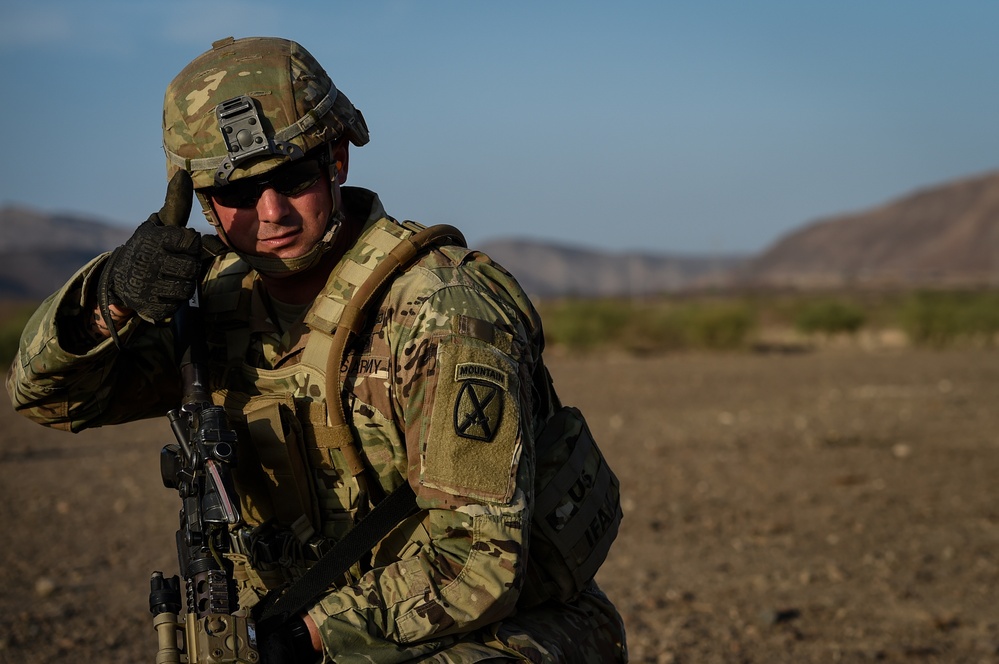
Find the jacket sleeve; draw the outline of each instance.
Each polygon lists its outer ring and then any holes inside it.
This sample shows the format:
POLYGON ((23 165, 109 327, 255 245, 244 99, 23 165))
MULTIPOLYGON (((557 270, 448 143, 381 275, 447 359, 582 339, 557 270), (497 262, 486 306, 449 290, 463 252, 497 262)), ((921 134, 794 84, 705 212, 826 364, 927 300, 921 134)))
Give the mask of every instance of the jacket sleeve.
MULTIPOLYGON (((365 661, 376 649, 418 647, 420 642, 467 633, 502 619, 513 611, 524 582, 534 473, 533 462, 534 399, 530 377, 540 349, 540 331, 533 310, 511 278, 487 263, 441 275, 431 295, 413 294, 395 300, 379 334, 395 339, 390 376, 394 400, 404 432, 409 480, 424 511, 419 527, 409 528, 407 545, 349 587, 330 593, 311 612, 329 652, 342 662, 347 652, 365 661)), ((406 275, 410 283, 420 282, 420 275, 406 275)))
POLYGON ((125 347, 120 351, 109 339, 86 351, 73 353, 67 340, 69 327, 82 325, 93 305, 96 282, 106 255, 97 258, 86 265, 58 291, 43 302, 26 325, 6 379, 7 390, 15 410, 43 425, 76 432, 86 428, 162 415, 179 400, 179 380, 171 361, 172 336, 167 328, 156 328, 134 317, 119 331, 125 347))

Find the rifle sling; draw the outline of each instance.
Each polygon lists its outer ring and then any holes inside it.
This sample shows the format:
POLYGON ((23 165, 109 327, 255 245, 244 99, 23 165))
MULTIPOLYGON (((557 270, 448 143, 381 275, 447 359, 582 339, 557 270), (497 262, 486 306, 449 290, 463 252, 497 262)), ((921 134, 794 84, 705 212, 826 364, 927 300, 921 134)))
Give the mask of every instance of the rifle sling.
POLYGON ((259 619, 260 622, 279 616, 282 623, 314 604, 317 598, 326 592, 335 581, 343 577, 354 563, 369 551, 397 525, 409 516, 418 511, 415 495, 409 483, 405 481, 375 506, 366 516, 311 567, 283 594, 263 612, 259 619))

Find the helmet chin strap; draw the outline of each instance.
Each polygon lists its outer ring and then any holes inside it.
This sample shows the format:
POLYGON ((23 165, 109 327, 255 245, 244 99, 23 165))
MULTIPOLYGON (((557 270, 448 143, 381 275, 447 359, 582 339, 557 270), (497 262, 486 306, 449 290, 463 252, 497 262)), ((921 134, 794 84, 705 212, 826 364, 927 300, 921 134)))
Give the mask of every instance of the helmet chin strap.
POLYGON ((335 183, 339 174, 335 162, 329 165, 330 194, 333 207, 330 213, 325 234, 305 254, 292 258, 283 258, 250 254, 237 250, 226 234, 208 196, 200 191, 196 193, 202 205, 202 212, 227 247, 258 272, 266 275, 279 277, 306 271, 316 265, 322 256, 332 248, 335 238, 343 223, 345 216, 336 202, 335 183))
MULTIPOLYGON (((343 223, 343 214, 339 209, 335 209, 331 212, 326 232, 322 238, 314 244, 312 248, 303 255, 289 259, 252 255, 233 250, 244 260, 260 273, 272 276, 283 276, 305 271, 315 266, 323 255, 331 249, 336 235, 343 223)), ((224 241, 228 243, 227 238, 222 237, 224 241)))

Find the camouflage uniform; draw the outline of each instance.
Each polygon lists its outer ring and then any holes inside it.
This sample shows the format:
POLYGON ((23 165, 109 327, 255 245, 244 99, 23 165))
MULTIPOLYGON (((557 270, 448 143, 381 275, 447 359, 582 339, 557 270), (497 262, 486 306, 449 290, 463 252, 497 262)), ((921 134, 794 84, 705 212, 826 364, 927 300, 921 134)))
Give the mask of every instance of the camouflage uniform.
MULTIPOLYGON (((328 656, 335 662, 475 661, 606 662, 626 660, 621 617, 594 583, 572 603, 523 602, 534 472, 534 435, 551 414, 554 401, 541 363, 542 331, 536 312, 513 278, 484 255, 457 246, 431 250, 392 284, 340 370, 352 431, 385 493, 408 480, 422 510, 399 526, 309 612, 319 627, 328 656)), ((344 187, 344 206, 359 237, 334 269, 324 291, 300 318, 268 299, 254 270, 233 253, 214 259, 203 282, 213 399, 229 411, 242 440, 237 480, 246 521, 233 557, 242 606, 250 606, 269 590, 299 576, 315 558, 312 552, 347 532, 367 503, 339 451, 324 444, 325 402, 324 349, 350 292, 397 238, 410 231, 387 216, 373 192, 344 187)), ((43 304, 27 326, 6 384, 16 409, 39 423, 72 431, 161 415, 179 402, 179 376, 174 362, 172 330, 131 319, 122 331, 125 348, 119 352, 109 340, 81 355, 66 350, 64 331, 88 311, 88 295, 104 258, 99 256, 43 304)))

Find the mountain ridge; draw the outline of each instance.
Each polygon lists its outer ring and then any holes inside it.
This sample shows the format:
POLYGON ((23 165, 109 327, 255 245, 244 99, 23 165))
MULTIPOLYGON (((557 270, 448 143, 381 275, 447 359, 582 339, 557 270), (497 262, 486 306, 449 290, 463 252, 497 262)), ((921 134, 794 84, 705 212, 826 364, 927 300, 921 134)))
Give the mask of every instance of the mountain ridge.
POLYGON ((733 282, 759 287, 827 288, 856 286, 863 287, 984 286, 999 283, 999 170, 936 185, 924 187, 867 210, 816 220, 787 233, 732 275, 733 282))
MULTIPOLYGON (((921 188, 866 210, 814 220, 792 229, 758 254, 716 256, 661 252, 623 251, 611 252, 577 245, 513 238, 489 240, 475 246, 512 273, 531 297, 636 297, 703 290, 790 288, 806 290, 838 288, 984 287, 999 285, 999 170, 921 188)), ((41 299, 55 290, 90 258, 125 241, 133 230, 72 214, 49 215, 23 206, 0 206, 0 298, 41 299)))
POLYGON ((711 256, 631 251, 609 252, 567 244, 510 238, 487 241, 475 248, 488 255, 514 275, 526 292, 533 296, 544 297, 576 296, 595 297, 642 296, 724 284, 731 272, 745 262, 746 257, 737 255, 711 256))

